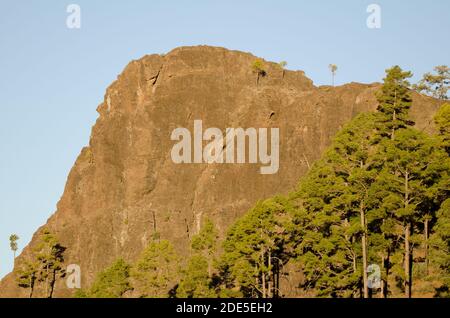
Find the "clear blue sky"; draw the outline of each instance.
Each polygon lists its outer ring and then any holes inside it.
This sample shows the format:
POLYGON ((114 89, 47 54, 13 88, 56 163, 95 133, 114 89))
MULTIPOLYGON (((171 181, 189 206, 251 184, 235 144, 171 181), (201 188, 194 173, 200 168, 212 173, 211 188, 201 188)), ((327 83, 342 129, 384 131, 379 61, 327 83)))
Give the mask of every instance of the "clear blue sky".
POLYGON ((302 69, 317 85, 330 84, 329 64, 333 63, 339 66, 336 82, 340 84, 353 81, 364 82, 380 81, 386 68, 395 64, 412 71, 418 76, 440 64, 450 64, 450 0, 402 0, 289 1, 277 0, 216 0, 112 1, 100 0, 90 1, 0 0, 0 278, 12 269, 12 253, 9 248, 8 236, 15 232, 21 237, 20 248, 29 242, 32 234, 55 210, 56 204, 62 194, 68 173, 82 147, 88 144, 91 127, 97 118, 96 107, 102 100, 105 90, 129 61, 151 53, 163 53, 182 45, 208 44, 251 52, 266 59, 275 61, 286 60, 290 69, 302 69), (372 3, 380 4, 382 11, 382 29, 368 29, 366 7, 372 3), (66 8, 71 2, 81 6, 81 29, 67 29, 66 24, 66 8))

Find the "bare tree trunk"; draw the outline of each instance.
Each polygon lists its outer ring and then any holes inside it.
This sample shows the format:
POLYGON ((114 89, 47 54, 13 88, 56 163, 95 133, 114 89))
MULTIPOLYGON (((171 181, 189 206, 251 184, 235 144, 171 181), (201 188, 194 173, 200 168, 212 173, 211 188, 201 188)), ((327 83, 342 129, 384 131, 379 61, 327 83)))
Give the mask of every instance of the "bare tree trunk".
MULTIPOLYGON (((265 264, 264 254, 265 252, 263 245, 261 248, 261 265, 262 283, 262 291, 263 293, 262 298, 266 298, 266 276, 263 268, 265 264)), ((262 237, 262 229, 261 231, 261 239, 262 237)))
POLYGON ((48 269, 48 265, 46 265, 46 270, 45 285, 45 297, 49 298, 48 297, 48 284, 49 286, 48 281, 49 273, 48 269))
POLYGON ((405 291, 405 295, 407 298, 411 298, 411 261, 410 240, 410 223, 406 223, 408 224, 405 227, 405 247, 404 264, 405 280, 404 285, 405 291))
POLYGON ((279 266, 280 261, 277 257, 277 260, 275 264, 274 277, 274 286, 275 284, 274 291, 274 297, 278 298, 279 296, 279 291, 280 283, 279 285, 280 277, 280 264, 279 266))
POLYGON ((369 298, 368 284, 367 265, 367 241, 366 224, 364 211, 363 207, 363 203, 361 201, 360 206, 360 216, 361 226, 363 230, 362 239, 362 246, 363 268, 363 290, 364 298, 369 298))
MULTIPOLYGON (((395 127, 393 124, 391 135, 391 140, 394 140, 395 138, 395 127)), ((394 110, 393 115, 393 122, 397 121, 396 120, 396 110, 394 110)))
MULTIPOLYGON (((404 267, 405 279, 404 285, 405 291, 405 295, 407 298, 411 298, 411 249, 410 242, 411 222, 407 221, 404 229, 405 243, 404 267)), ((405 211, 408 207, 409 203, 409 175, 407 171, 405 174, 405 188, 404 203, 405 211)))
POLYGON ((396 112, 395 108, 397 103, 397 89, 395 89, 394 98, 394 103, 393 120, 393 124, 391 136, 391 140, 394 140, 395 138, 395 126, 396 116, 396 112))
POLYGON ((271 263, 271 253, 269 249, 268 262, 269 273, 268 278, 268 298, 272 298, 273 297, 272 286, 272 277, 271 272, 272 274, 271 263))
POLYGON ((56 280, 56 272, 54 269, 52 273, 52 278, 50 282, 50 289, 49 298, 52 298, 54 290, 54 288, 56 280))
POLYGON ((429 273, 429 259, 428 255, 429 251, 429 246, 428 242, 429 234, 429 221, 428 217, 426 217, 424 223, 424 231, 425 249, 425 267, 426 275, 430 274, 429 273))
MULTIPOLYGON (((389 250, 387 250, 386 253, 386 258, 383 254, 381 257, 381 264, 383 271, 384 269, 385 278, 383 279, 381 279, 381 285, 380 298, 387 298, 388 280, 388 267, 389 265, 387 261, 389 257, 389 250)), ((383 239, 386 239, 385 234, 384 232, 383 235, 383 239)), ((383 218, 382 224, 384 225, 384 220, 383 218)))
POLYGON ((32 298, 34 289, 34 278, 32 277, 30 277, 30 289, 29 298, 32 298))
POLYGON ((262 276, 262 281, 263 297, 261 298, 266 298, 266 285, 265 274, 263 271, 262 276))
MULTIPOLYGON (((378 297, 382 298, 385 298, 386 283, 384 278, 381 279, 381 283, 380 296, 378 297)), ((385 268, 385 258, 386 257, 382 256, 381 259, 382 270, 386 269, 385 268)))
POLYGON ((383 298, 388 298, 389 288, 389 283, 388 285, 389 277, 389 266, 390 254, 389 250, 387 250, 387 254, 385 258, 383 255, 382 260, 382 266, 384 270, 385 277, 386 278, 381 280, 381 293, 380 297, 383 298))

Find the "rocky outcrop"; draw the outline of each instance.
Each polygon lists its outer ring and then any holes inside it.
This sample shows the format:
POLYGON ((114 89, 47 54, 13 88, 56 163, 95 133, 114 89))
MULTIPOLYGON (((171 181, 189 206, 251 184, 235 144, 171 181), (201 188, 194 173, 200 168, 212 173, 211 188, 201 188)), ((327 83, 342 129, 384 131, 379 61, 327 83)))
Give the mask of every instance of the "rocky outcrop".
MULTIPOLYGON (((264 62, 266 74, 256 85, 256 75, 250 66, 256 57, 251 54, 214 47, 179 47, 166 55, 149 55, 130 63, 114 83, 107 89, 103 103, 98 108, 99 117, 92 131, 89 146, 82 150, 68 177, 65 189, 54 213, 45 226, 53 230, 67 248, 66 263, 81 265, 83 286, 90 285, 96 273, 119 257, 133 261, 156 233, 172 241, 181 255, 186 253, 189 239, 198 231, 204 216, 214 220, 222 235, 234 220, 245 213, 257 200, 289 192, 329 144, 330 140, 340 127, 358 113, 376 109, 375 93, 380 84, 369 85, 353 83, 338 87, 317 87, 300 71, 283 71, 276 63, 264 62), (260 175, 260 164, 174 164, 170 155, 174 142, 170 137, 173 129, 179 127, 193 128, 193 121, 201 118, 205 127, 217 127, 224 130, 228 127, 280 127, 280 164, 278 174, 260 175)), ((415 94, 411 113, 420 129, 431 129, 431 119, 440 103, 430 98, 415 94)), ((25 296, 25 292, 16 287, 13 272, 0 282, 0 296, 25 296)), ((56 296, 70 296, 71 292, 61 281, 56 288, 56 296)), ((16 264, 26 257, 37 239, 36 234, 30 244, 18 258, 16 264)))

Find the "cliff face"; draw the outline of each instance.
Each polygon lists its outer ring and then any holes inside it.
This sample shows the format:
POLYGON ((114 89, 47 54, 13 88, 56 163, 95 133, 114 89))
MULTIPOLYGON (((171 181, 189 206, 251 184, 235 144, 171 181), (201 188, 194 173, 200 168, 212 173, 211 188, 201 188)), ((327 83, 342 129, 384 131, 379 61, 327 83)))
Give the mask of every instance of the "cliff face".
MULTIPOLYGON (((98 107, 99 117, 92 131, 89 147, 83 149, 69 175, 65 189, 56 211, 45 226, 55 232, 66 247, 66 264, 76 263, 81 266, 82 286, 88 286, 97 273, 119 257, 133 261, 157 231, 162 238, 171 240, 181 254, 186 253, 190 237, 198 231, 204 216, 214 220, 222 235, 233 221, 260 199, 289 192, 328 145, 332 137, 340 127, 358 113, 376 109, 375 93, 380 85, 350 84, 338 87, 315 87, 302 71, 282 71, 275 63, 265 62, 266 75, 256 85, 256 75, 249 66, 257 58, 250 54, 218 48, 201 46, 177 48, 164 56, 150 55, 130 63, 114 83, 107 89, 103 103, 98 107), (267 175, 260 174, 260 164, 174 164, 170 156, 172 147, 176 142, 170 139, 173 128, 184 127, 193 130, 194 120, 203 120, 203 127, 216 127, 224 130, 229 127, 278 127, 280 135, 280 166, 277 174, 267 175)), ((439 104, 436 100, 415 94, 411 113, 419 128, 430 129, 433 115, 439 104)), ((26 292, 16 287, 13 272, 0 282, 0 296, 24 296, 26 292)), ((56 296, 69 296, 72 292, 61 282, 56 287, 56 296)), ((30 244, 18 258, 16 264, 26 257, 37 239, 37 233, 30 244)))

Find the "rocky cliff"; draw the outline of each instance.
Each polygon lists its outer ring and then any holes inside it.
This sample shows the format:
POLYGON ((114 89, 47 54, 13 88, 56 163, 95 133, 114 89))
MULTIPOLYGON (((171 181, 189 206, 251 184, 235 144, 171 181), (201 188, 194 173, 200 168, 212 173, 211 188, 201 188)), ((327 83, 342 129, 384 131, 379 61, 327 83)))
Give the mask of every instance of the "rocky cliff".
MULTIPOLYGON (((149 55, 130 63, 118 78, 106 91, 104 102, 98 106, 99 117, 92 131, 89 146, 82 150, 68 177, 64 193, 57 206, 57 210, 50 218, 45 226, 56 232, 63 245, 67 247, 66 262, 81 265, 83 286, 89 285, 97 273, 120 256, 133 261, 156 233, 172 241, 181 254, 186 253, 189 238, 198 231, 204 216, 214 220, 222 235, 233 221, 260 199, 289 192, 328 145, 330 140, 340 127, 358 113, 376 109, 375 93, 379 86, 353 83, 338 87, 317 87, 300 71, 283 71, 277 64, 264 61, 265 75, 256 84, 256 75, 250 66, 257 58, 251 54, 214 47, 199 46, 178 48, 165 55, 149 55), (202 120, 204 127, 216 127, 224 130, 229 127, 278 127, 280 135, 280 166, 277 174, 267 175, 260 174, 260 164, 174 164, 170 155, 174 142, 170 138, 172 130, 181 126, 192 130, 194 120, 202 120)), ((415 94, 411 113, 419 128, 431 129, 431 119, 440 103, 430 98, 415 94)), ((12 272, 0 282, 0 296, 24 296, 27 292, 17 289, 12 272)), ((68 296, 72 293, 61 282, 56 288, 56 296, 68 296)), ((16 264, 26 257, 38 238, 36 233, 30 244, 18 258, 16 264)))

